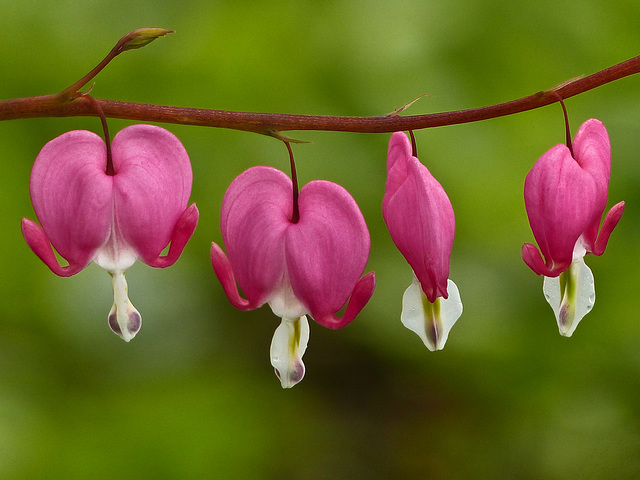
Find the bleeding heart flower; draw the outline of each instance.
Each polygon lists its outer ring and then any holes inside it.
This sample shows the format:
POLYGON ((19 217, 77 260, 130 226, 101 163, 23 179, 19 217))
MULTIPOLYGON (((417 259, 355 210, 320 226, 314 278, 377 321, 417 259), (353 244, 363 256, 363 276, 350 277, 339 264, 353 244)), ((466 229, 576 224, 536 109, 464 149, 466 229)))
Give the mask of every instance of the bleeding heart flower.
POLYGON ((462 313, 462 305, 457 287, 449 278, 449 263, 454 238, 455 224, 454 212, 446 192, 425 166, 413 155, 410 141, 404 132, 395 132, 389 142, 387 166, 388 174, 382 208, 383 216, 393 241, 413 269, 414 280, 403 296, 402 324, 419 335, 429 350, 434 351, 444 348, 449 332, 462 313))
POLYGON ((599 120, 591 119, 583 123, 575 137, 571 148, 561 144, 554 146, 537 161, 526 177, 524 189, 525 204, 531 228, 544 258, 535 246, 527 243, 522 248, 522 259, 536 273, 544 276, 544 293, 556 316, 560 334, 570 337, 580 321, 591 309, 595 302, 595 290, 592 272, 583 261, 584 254, 591 253, 599 256, 604 253, 610 234, 621 218, 624 208, 624 202, 617 203, 607 214, 599 234, 600 223, 607 201, 609 179, 611 167, 611 154, 608 134, 603 124, 599 120))
POLYGON ((198 219, 198 211, 194 203, 187 208, 192 184, 192 172, 188 155, 179 140, 164 128, 148 125, 131 125, 117 134, 112 143, 113 175, 106 174, 107 150, 104 140, 90 131, 70 131, 47 143, 36 158, 30 177, 30 193, 36 215, 42 227, 27 218, 22 218, 22 230, 26 241, 37 256, 56 274, 64 277, 76 274, 92 261, 111 273, 114 293, 114 304, 107 318, 111 329, 127 342, 133 338, 141 327, 141 316, 129 300, 124 272, 138 258, 152 267, 166 267, 175 263, 195 229, 198 219), (60 265, 51 246, 68 262, 67 266, 60 265), (161 257, 161 252, 171 242, 167 255, 161 257))
POLYGON ((284 389, 291 387, 302 379, 305 371, 302 357, 308 341, 309 329, 306 314, 310 314, 316 322, 333 329, 341 328, 353 320, 369 300, 375 287, 375 276, 372 271, 360 279, 369 256, 370 238, 364 219, 355 201, 343 187, 328 181, 313 181, 303 187, 297 200, 299 215, 297 222, 294 215, 295 205, 292 181, 286 174, 274 168, 258 166, 249 169, 233 180, 224 196, 221 213, 221 230, 228 257, 217 244, 212 243, 211 256, 213 268, 232 304, 242 310, 251 310, 268 303, 276 315, 282 318, 271 344, 271 361, 284 389), (348 300, 348 304, 342 318, 335 315, 348 300), (246 298, 239 295, 236 279, 246 298))

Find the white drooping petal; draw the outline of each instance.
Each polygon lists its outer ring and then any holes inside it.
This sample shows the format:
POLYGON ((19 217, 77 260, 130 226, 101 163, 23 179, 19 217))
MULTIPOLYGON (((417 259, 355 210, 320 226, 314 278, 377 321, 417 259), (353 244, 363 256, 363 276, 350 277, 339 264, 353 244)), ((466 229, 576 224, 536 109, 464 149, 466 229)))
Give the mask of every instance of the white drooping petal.
POLYGON ((571 336, 582 319, 593 307, 595 303, 595 287, 593 274, 584 261, 583 257, 574 255, 574 258, 569 268, 557 277, 544 277, 543 290, 546 299, 552 308, 555 314, 560 334, 567 337, 571 336))
POLYGON ((108 322, 111 330, 127 342, 134 338, 141 326, 141 316, 137 310, 129 300, 127 283, 123 272, 119 271, 111 274, 114 296, 114 302, 108 317, 108 322))
POLYGON ((305 367, 302 359, 307 347, 309 336, 309 325, 306 314, 294 319, 288 318, 282 318, 281 324, 277 327, 272 340, 270 351, 271 363, 274 368, 277 375, 281 382, 282 388, 290 388, 300 382, 304 376, 305 372, 305 367))
POLYGON ((434 303, 429 302, 415 275, 413 282, 406 290, 403 296, 403 305, 401 320, 404 326, 419 335, 430 352, 443 349, 451 329, 461 315, 463 308, 458 289, 455 283, 449 279, 447 284, 448 298, 438 297, 434 303))

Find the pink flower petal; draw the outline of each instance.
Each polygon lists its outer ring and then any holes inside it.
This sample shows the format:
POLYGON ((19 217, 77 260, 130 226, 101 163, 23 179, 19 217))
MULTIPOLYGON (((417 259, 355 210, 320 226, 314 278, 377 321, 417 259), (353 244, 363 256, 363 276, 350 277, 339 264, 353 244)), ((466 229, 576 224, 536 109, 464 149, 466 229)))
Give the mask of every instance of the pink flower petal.
POLYGON ((212 242, 211 253, 211 262, 215 272, 227 296, 234 307, 243 310, 248 310, 256 308, 262 304, 253 304, 246 299, 242 298, 238 290, 234 273, 231 264, 222 249, 214 242, 212 242))
MULTIPOLYGON (((107 240, 111 226, 113 177, 106 175, 106 151, 105 144, 99 136, 87 131, 70 131, 52 140, 45 145, 35 160, 31 175, 30 190, 33 206, 44 233, 58 253, 73 266, 68 270, 62 270, 68 275, 76 273, 89 263, 97 250, 107 240)), ((42 236, 36 243, 33 229, 27 226, 25 237, 32 248, 37 242, 40 246, 36 252, 55 273, 62 274, 52 267, 53 263, 44 259, 44 240, 42 236)))
POLYGON ((367 263, 370 246, 370 237, 363 217, 355 201, 343 187, 329 181, 313 181, 303 187, 299 196, 300 221, 290 225, 285 235, 285 248, 288 271, 294 295, 306 305, 315 320, 338 311, 347 301, 354 290, 367 263))
MULTIPOLYGON (((598 185, 599 192, 598 196, 600 201, 606 202, 611 166, 611 154, 610 143, 607 130, 599 120, 593 119, 589 119, 582 124, 577 132, 573 141, 573 149, 575 160, 580 166, 584 170, 588 171, 591 175, 595 177, 598 185)), ((601 208, 604 210, 604 203, 601 208)))
POLYGON ((563 145, 556 145, 539 159, 526 177, 524 189, 525 204, 532 231, 545 259, 547 268, 551 274, 545 276, 557 276, 571 263, 576 242, 591 223, 598 203, 598 186, 592 175, 586 171, 575 161, 567 147, 563 145))
MULTIPOLYGON (((184 148, 178 139, 168 131, 156 126, 139 124, 126 127, 117 134, 112 143, 112 152, 115 172, 114 181, 114 202, 116 227, 125 242, 133 247, 146 263, 153 263, 170 241, 176 224, 185 211, 191 190, 192 174, 189 158, 184 148)), ((180 235, 183 248, 187 239, 180 235)))
POLYGON ((548 267, 540 253, 537 247, 529 243, 525 243, 521 249, 521 255, 523 260, 536 274, 548 277, 555 277, 568 268, 571 262, 567 263, 556 263, 551 261, 548 267))
POLYGON ((148 265, 154 267, 165 268, 174 264, 182 253, 187 243, 193 234, 197 225, 199 216, 199 211, 194 203, 184 210, 175 225, 171 236, 169 252, 164 256, 159 256, 154 259, 147 259, 145 260, 148 265))
MULTIPOLYGON (((284 243, 284 234, 290 223, 292 211, 292 181, 282 172, 274 168, 261 166, 251 168, 241 174, 231 183, 223 199, 221 215, 221 230, 229 261, 239 285, 246 296, 252 308, 256 308, 268 301, 270 295, 283 281, 285 274, 284 243)), ((221 257, 217 256, 218 264, 222 265, 221 257)))
POLYGON ((423 290, 430 302, 434 302, 437 297, 447 298, 447 284, 449 273, 449 265, 455 230, 455 216, 449 199, 441 185, 411 152, 411 145, 407 136, 402 132, 397 132, 392 135, 389 145, 387 166, 388 174, 382 209, 384 218, 394 243, 409 263, 420 282, 423 290))
POLYGON ((342 318, 337 317, 334 313, 316 313, 313 318, 318 323, 330 329, 337 329, 342 328, 354 320, 368 302, 374 293, 376 282, 376 277, 374 272, 369 272, 358 280, 352 292, 346 307, 344 314, 342 318))
POLYGON ((602 215, 606 207, 611 166, 611 152, 608 134, 604 126, 599 120, 589 119, 580 126, 573 143, 574 157, 583 170, 587 172, 593 177, 596 187, 595 202, 593 208, 591 221, 583 234, 583 239, 589 251, 594 250, 602 215))
POLYGON ((609 239, 610 235, 622 216, 625 206, 625 202, 623 201, 613 206, 606 216, 599 234, 591 252, 598 257, 603 254, 609 239))
POLYGON ((79 272, 86 266, 86 262, 83 262, 66 266, 61 266, 54 253, 50 241, 40 226, 31 220, 24 218, 23 217, 21 227, 23 235, 28 245, 39 258, 56 274, 63 277, 71 276, 79 272))

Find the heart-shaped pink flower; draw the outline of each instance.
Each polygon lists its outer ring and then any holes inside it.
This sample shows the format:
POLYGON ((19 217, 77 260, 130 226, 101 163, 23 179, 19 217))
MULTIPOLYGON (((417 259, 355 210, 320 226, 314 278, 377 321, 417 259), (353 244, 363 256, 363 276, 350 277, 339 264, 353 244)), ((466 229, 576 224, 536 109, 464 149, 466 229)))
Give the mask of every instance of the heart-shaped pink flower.
POLYGON ((175 263, 195 229, 198 219, 196 204, 187 207, 192 181, 191 165, 185 149, 175 136, 163 128, 149 125, 133 125, 122 130, 115 137, 112 144, 114 175, 106 174, 107 151, 105 143, 100 137, 90 131, 70 131, 56 138, 45 145, 35 160, 30 179, 30 191, 33 207, 41 226, 26 218, 22 219, 22 232, 29 246, 55 274, 62 276, 75 275, 92 261, 108 271, 113 276, 114 305, 109 316, 109 326, 127 342, 134 337, 141 325, 141 317, 128 299, 124 271, 139 258, 150 266, 167 267, 175 263), (51 246, 68 262, 67 266, 60 265, 51 246), (169 253, 162 257, 162 250, 170 243, 169 253))
POLYGON ((606 206, 611 165, 611 152, 608 134, 603 124, 594 118, 583 123, 573 141, 573 154, 566 145, 556 145, 540 157, 526 177, 524 189, 525 204, 531 228, 540 250, 530 243, 522 247, 522 259, 535 273, 549 277, 556 277, 568 268, 572 261, 576 247, 599 256, 604 253, 609 237, 623 214, 624 202, 617 203, 608 213, 599 234, 601 218, 606 206))
POLYGON ((341 328, 353 320, 370 298, 376 285, 373 272, 361 277, 369 256, 370 238, 364 219, 355 201, 345 189, 334 183, 326 181, 313 181, 302 188, 298 197, 299 221, 293 222, 293 187, 290 177, 277 169, 259 166, 248 169, 232 182, 224 197, 221 214, 221 229, 227 256, 217 244, 212 243, 211 256, 213 268, 232 304, 242 310, 255 309, 268 302, 275 314, 296 328, 283 327, 282 332, 277 332, 272 345, 272 361, 284 387, 290 387, 302 379, 304 368, 301 359, 304 347, 288 355, 288 342, 293 341, 306 347, 305 331, 308 338, 305 314, 310 314, 316 322, 333 329, 341 328), (341 319, 336 314, 350 298, 344 314, 341 319), (247 298, 240 296, 236 281, 247 298), (282 345, 282 355, 273 353, 282 345), (287 357, 291 360, 282 364, 282 357, 287 357), (284 334, 290 330, 292 337, 284 334))
POLYGON ((540 250, 530 243, 524 244, 520 252, 524 261, 536 274, 544 276, 543 288, 544 296, 554 311, 561 336, 571 336, 582 319, 592 308, 595 302, 595 286, 593 274, 584 261, 584 257, 588 252, 598 256, 604 252, 611 233, 622 216, 625 204, 621 202, 613 206, 606 216, 600 229, 600 223, 607 201, 611 162, 611 152, 608 134, 604 126, 599 120, 589 119, 580 126, 571 147, 560 144, 553 147, 538 159, 526 177, 524 188, 525 205, 531 228, 540 250))

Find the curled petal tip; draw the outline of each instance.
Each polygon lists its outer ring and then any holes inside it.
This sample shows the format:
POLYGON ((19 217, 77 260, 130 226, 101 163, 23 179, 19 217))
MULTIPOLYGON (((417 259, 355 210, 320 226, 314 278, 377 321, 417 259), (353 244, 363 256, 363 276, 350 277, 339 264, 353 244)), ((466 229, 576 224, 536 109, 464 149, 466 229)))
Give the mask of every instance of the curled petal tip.
POLYGON ((53 251, 50 241, 42 228, 30 219, 23 218, 21 224, 21 229, 26 242, 32 250, 50 269, 54 273, 62 277, 72 276, 82 270, 88 262, 84 264, 78 264, 66 266, 60 265, 53 251))
POLYGON ((199 211, 194 203, 185 209, 178 219, 172 232, 169 251, 166 256, 160 256, 144 262, 153 267, 165 268, 174 264, 178 259, 182 253, 187 243, 193 234, 197 225, 199 217, 199 211))
POLYGON ((625 206, 625 202, 622 201, 612 207, 606 216, 603 225, 595 243, 592 254, 599 256, 603 254, 606 248, 610 235, 615 227, 616 227, 624 211, 625 206))
POLYGON ((529 243, 527 243, 522 246, 521 251, 521 256, 523 260, 529 268, 539 275, 543 275, 547 271, 546 266, 537 247, 529 243))
POLYGON ((537 247, 529 243, 525 243, 521 249, 521 256, 523 260, 536 274, 548 277, 557 277, 561 273, 568 268, 569 264, 556 264, 551 268, 547 267, 547 266, 542 258, 541 254, 537 247))
POLYGON ((333 329, 338 329, 345 326, 354 320, 368 302, 374 293, 376 282, 375 272, 371 271, 360 278, 353 290, 342 319, 333 314, 317 314, 311 313, 315 321, 328 328, 333 329))
POLYGON ((247 300, 241 297, 238 288, 231 264, 223 250, 214 242, 212 242, 211 251, 211 260, 214 271, 220 282, 225 293, 233 306, 241 310, 249 310, 255 307, 247 300))
POLYGON ((368 302, 372 296, 374 292, 376 284, 376 276, 374 270, 364 275, 357 283, 353 291, 345 312, 344 318, 347 322, 351 322, 360 312, 368 302))

